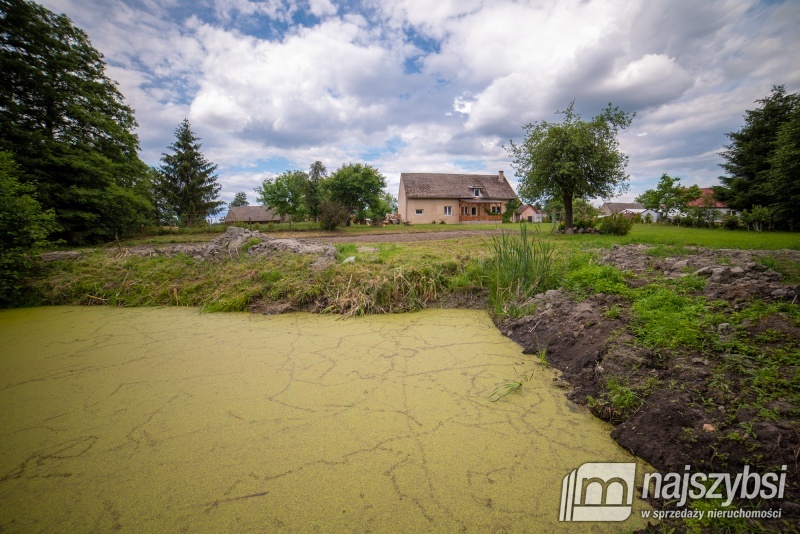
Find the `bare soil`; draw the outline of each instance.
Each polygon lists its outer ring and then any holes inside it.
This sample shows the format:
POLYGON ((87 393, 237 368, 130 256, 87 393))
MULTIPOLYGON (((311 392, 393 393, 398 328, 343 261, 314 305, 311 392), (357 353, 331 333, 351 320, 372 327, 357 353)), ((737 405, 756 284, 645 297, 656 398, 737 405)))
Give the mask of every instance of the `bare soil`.
MULTIPOLYGON (((773 400, 765 408, 773 412, 773 417, 766 417, 753 398, 744 381, 750 370, 734 373, 735 365, 725 365, 740 356, 729 352, 716 352, 712 349, 648 348, 636 343, 631 326, 631 300, 617 295, 595 294, 581 301, 561 288, 536 296, 534 314, 497 324, 503 333, 522 346, 528 355, 546 351, 547 362, 562 372, 560 379, 569 391, 567 396, 578 404, 588 404, 595 415, 617 426, 610 434, 624 447, 662 472, 683 471, 686 464, 697 472, 740 472, 745 464, 765 470, 788 466, 785 500, 779 504, 790 524, 800 524, 800 407, 784 399, 773 400), (612 404, 593 401, 602 397, 612 377, 643 397, 642 405, 630 410, 616 409, 612 404), (724 368, 726 375, 720 378, 719 370, 724 368), (729 387, 719 387, 722 379, 729 387)), ((601 261, 632 273, 628 285, 639 288, 659 278, 676 278, 694 274, 708 278, 705 288, 693 292, 713 300, 726 302, 728 310, 740 310, 755 301, 797 303, 800 286, 785 283, 780 274, 757 262, 763 251, 689 249, 681 256, 660 258, 647 254, 649 247, 641 245, 615 246, 601 261)), ((769 332, 768 340, 758 348, 767 356, 780 350, 800 352, 800 329, 783 313, 773 313, 754 322, 744 320, 737 324, 718 324, 720 340, 748 339, 769 332)), ((769 255, 800 263, 800 251, 769 251, 769 255)))

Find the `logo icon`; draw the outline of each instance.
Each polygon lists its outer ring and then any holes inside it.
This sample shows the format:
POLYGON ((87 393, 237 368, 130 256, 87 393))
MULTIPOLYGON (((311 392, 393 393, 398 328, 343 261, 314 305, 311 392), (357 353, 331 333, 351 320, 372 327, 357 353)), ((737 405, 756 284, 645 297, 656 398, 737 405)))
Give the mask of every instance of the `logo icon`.
POLYGON ((563 478, 559 521, 623 521, 630 516, 632 509, 633 495, 635 488, 636 463, 585 463, 563 478))

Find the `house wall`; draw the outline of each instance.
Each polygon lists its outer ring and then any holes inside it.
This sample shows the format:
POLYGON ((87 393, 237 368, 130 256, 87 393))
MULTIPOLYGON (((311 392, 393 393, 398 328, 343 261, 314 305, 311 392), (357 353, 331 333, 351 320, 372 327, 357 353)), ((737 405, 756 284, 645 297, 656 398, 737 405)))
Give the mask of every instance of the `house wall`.
MULTIPOLYGON (((404 220, 409 221, 413 224, 428 224, 434 221, 438 223, 443 220, 448 224, 459 224, 459 201, 455 199, 413 199, 404 199, 403 208, 400 208, 400 202, 398 199, 398 209, 404 220), (444 206, 450 206, 452 215, 448 216, 444 215, 444 206), (422 214, 417 216, 416 212, 417 209, 422 209, 422 214)), ((402 185, 401 187, 401 196, 402 194, 402 185)))

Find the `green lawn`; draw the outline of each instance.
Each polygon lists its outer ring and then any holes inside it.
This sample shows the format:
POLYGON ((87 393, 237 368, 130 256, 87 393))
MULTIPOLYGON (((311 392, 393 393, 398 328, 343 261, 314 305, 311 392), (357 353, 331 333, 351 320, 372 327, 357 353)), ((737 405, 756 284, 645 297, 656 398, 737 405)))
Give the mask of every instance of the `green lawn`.
MULTIPOLYGON (((649 224, 635 224, 629 235, 623 236, 598 235, 594 234, 570 235, 552 235, 550 239, 587 247, 609 247, 615 244, 631 244, 664 245, 680 247, 693 246, 713 248, 757 249, 764 250, 787 249, 800 250, 800 233, 780 232, 755 232, 714 229, 686 228, 669 225, 649 224)), ((549 234, 552 225, 550 224, 533 225, 545 234, 549 234)))

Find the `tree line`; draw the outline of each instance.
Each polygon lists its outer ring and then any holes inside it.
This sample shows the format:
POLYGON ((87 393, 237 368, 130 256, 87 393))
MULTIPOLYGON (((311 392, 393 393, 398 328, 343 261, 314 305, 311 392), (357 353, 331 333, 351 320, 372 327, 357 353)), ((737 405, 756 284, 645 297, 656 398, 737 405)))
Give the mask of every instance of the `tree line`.
MULTIPOLYGON (((290 216, 290 222, 310 219, 321 224, 324 229, 331 230, 340 225, 349 225, 351 220, 363 221, 367 219, 383 220, 387 214, 397 209, 396 199, 390 194, 385 192, 386 182, 385 177, 374 167, 359 163, 342 165, 329 176, 326 167, 319 161, 315 161, 307 172, 296 170, 288 170, 273 178, 264 180, 255 190, 260 205, 268 206, 281 216, 290 216)), ((237 194, 240 199, 246 195, 242 192, 237 194)))
POLYGON ((714 226, 718 224, 731 229, 745 227, 757 230, 769 228, 797 230, 800 223, 800 96, 796 93, 787 94, 784 85, 775 85, 769 96, 756 101, 761 106, 745 112, 745 125, 738 131, 725 134, 731 141, 720 154, 725 161, 720 164, 727 174, 719 177, 721 184, 713 187, 713 196, 703 197, 699 206, 687 207, 702 196, 698 186, 682 187, 679 178, 663 174, 656 188, 648 190, 635 199, 647 208, 657 210, 665 219, 669 214, 674 223, 689 226, 714 226), (706 209, 716 200, 724 203, 728 209, 738 211, 739 215, 731 214, 721 215, 718 211, 706 209))
MULTIPOLYGON (((713 186, 713 197, 702 197, 699 187, 682 187, 679 178, 663 174, 656 188, 647 190, 636 199, 646 207, 658 211, 663 215, 681 213, 680 223, 706 226, 720 224, 729 228, 744 226, 755 229, 768 228, 797 230, 800 223, 800 94, 786 92, 784 85, 776 85, 769 96, 757 101, 761 107, 745 112, 745 124, 741 130, 725 134, 731 141, 720 154, 724 160, 720 165, 727 174, 719 177, 720 185, 713 186), (716 210, 686 207, 698 198, 706 205, 716 200, 741 214, 721 216, 716 210)), ((524 201, 544 205, 563 213, 566 228, 573 227, 574 205, 593 197, 607 198, 626 192, 628 176, 625 171, 629 158, 619 150, 618 132, 630 125, 636 114, 629 114, 610 104, 591 120, 585 121, 575 112, 573 101, 562 114, 563 120, 557 123, 542 121, 524 126, 525 135, 521 144, 512 141, 507 150, 519 180, 518 194, 524 201)))
POLYGON ((0 217, 12 219, 20 229, 30 225, 46 228, 47 232, 35 232, 38 244, 50 241, 79 245, 111 240, 174 217, 190 225, 219 210, 223 203, 218 200, 220 186, 216 182, 215 167, 202 156, 199 143, 186 119, 176 131, 176 140, 162 158, 160 168, 151 168, 140 159, 134 112, 125 102, 115 83, 107 77, 102 54, 93 47, 87 34, 63 15, 58 15, 35 3, 25 0, 0 0, 0 67, 5 81, 0 86, 0 174, 7 199, 0 217), (12 207, 19 202, 39 208, 15 214, 12 207))

